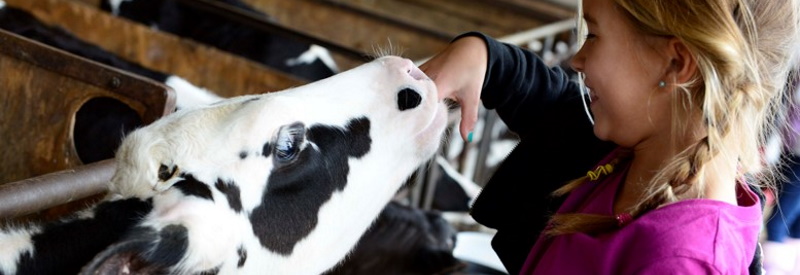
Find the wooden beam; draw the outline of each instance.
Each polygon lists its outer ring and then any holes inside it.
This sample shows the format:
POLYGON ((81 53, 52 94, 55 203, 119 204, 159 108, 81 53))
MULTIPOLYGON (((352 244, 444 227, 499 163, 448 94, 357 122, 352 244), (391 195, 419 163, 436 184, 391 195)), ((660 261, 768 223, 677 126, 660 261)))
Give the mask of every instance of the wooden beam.
POLYGON ((197 85, 205 88, 225 97, 261 93, 280 90, 304 84, 303 81, 263 65, 196 42, 152 29, 146 26, 123 19, 101 11, 96 7, 76 0, 5 0, 8 6, 19 8, 28 11, 45 23, 62 27, 83 40, 96 45, 125 59, 138 63, 143 66, 155 70, 178 75, 197 85))

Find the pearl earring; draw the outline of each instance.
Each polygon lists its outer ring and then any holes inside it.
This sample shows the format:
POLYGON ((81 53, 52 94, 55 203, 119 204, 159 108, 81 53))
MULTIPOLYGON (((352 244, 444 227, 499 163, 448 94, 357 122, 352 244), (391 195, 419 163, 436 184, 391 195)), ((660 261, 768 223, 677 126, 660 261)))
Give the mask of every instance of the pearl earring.
POLYGON ((658 87, 661 88, 665 88, 667 84, 665 81, 659 81, 658 83, 658 87))

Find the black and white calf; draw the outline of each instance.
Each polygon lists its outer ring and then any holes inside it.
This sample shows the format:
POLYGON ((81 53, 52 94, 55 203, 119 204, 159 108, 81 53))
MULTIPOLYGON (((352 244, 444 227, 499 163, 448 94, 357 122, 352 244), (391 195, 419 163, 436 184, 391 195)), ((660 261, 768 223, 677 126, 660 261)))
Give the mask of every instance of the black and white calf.
MULTIPOLYGON (((313 81, 328 77, 339 72, 338 66, 328 51, 323 47, 259 30, 250 26, 232 21, 222 16, 190 6, 175 0, 102 0, 100 7, 112 14, 132 20, 163 31, 194 40, 266 65, 306 80, 313 81)), ((269 15, 252 7, 240 0, 215 0, 260 16, 269 19, 269 15)))
POLYGON ((118 274, 122 272, 253 274, 320 274, 331 268, 345 257, 409 176, 437 152, 446 123, 447 109, 437 98, 434 84, 410 60, 387 56, 329 78, 285 91, 227 99, 212 105, 181 110, 127 135, 117 155, 117 170, 110 183, 114 198, 81 215, 75 220, 52 225, 7 227, 0 232, 0 273, 76 273, 76 268, 86 274, 118 274), (91 262, 76 256, 88 252, 91 262), (98 235, 80 233, 84 228, 98 235))

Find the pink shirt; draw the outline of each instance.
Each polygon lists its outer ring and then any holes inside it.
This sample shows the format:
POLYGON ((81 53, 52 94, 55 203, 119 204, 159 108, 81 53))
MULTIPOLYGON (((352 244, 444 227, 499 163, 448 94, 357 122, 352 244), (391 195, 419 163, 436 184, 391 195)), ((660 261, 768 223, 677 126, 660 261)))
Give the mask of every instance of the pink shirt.
MULTIPOLYGON (((757 197, 749 188, 738 186, 738 206, 715 200, 702 199, 684 200, 650 211, 615 231, 594 236, 583 234, 568 234, 547 239, 541 236, 529 254, 520 274, 748 274, 748 268, 753 258, 761 225, 761 208, 757 197)), ((613 215, 613 204, 616 193, 630 162, 620 162, 612 174, 593 182, 586 183, 570 193, 558 212, 577 212, 613 215)), ((613 151, 601 164, 609 162, 615 156, 613 151)))

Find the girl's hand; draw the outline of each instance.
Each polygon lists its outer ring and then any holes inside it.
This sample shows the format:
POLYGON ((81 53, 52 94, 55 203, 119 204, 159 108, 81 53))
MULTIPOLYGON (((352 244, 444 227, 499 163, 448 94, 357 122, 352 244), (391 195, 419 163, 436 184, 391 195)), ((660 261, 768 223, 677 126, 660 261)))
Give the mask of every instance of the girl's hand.
POLYGON ((476 123, 481 92, 487 68, 488 56, 486 44, 481 37, 467 36, 454 41, 442 51, 419 67, 435 82, 438 90, 439 99, 450 98, 459 103, 461 111, 460 133, 463 139, 468 142, 472 142, 472 132, 476 123))

